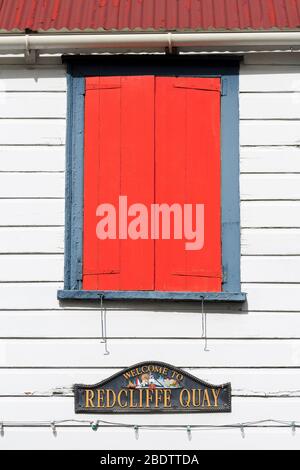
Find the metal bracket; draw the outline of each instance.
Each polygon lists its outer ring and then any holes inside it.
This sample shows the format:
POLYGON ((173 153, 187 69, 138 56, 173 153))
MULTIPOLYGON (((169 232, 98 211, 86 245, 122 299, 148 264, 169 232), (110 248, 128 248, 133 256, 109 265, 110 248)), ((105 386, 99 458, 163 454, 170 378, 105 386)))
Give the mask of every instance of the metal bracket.
POLYGON ((37 50, 34 50, 30 49, 30 45, 29 36, 27 33, 25 36, 25 49, 24 53, 25 63, 29 65, 35 65, 37 61, 38 55, 38 54, 37 50))
POLYGON ((178 54, 178 48, 173 46, 173 37, 172 33, 168 33, 168 45, 165 49, 166 54, 169 55, 174 55, 178 54))

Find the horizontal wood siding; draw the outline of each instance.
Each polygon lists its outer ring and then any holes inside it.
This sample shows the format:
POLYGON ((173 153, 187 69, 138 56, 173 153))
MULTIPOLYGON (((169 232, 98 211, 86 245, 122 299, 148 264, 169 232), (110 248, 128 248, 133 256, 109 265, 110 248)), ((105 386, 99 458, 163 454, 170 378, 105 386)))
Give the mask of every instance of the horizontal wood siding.
POLYGON ((109 339, 109 356, 104 355, 104 346, 99 339, 89 339, 47 340, 41 339, 34 341, 30 338, 22 339, 0 340, 0 367, 19 367, 26 368, 38 367, 73 368, 84 367, 118 367, 129 366, 139 362, 148 361, 150 356, 152 361, 160 361, 162 356, 167 363, 175 363, 180 367, 196 367, 200 365, 204 367, 231 367, 235 368, 256 367, 300 367, 300 340, 275 340, 255 339, 247 341, 243 339, 210 339, 209 344, 209 354, 204 352, 204 339, 183 339, 177 338, 168 340, 164 339, 109 339))
MULTIPOLYGON (((73 384, 81 382, 88 384, 93 384, 110 376, 122 370, 118 368, 96 367, 98 368, 71 368, 51 369, 47 368, 19 369, 0 369, 0 398, 19 397, 23 397, 31 391, 33 397, 51 397, 55 391, 62 390, 64 387, 63 393, 68 396, 72 395, 71 388, 73 384)), ((188 367, 185 370, 199 378, 214 384, 226 383, 229 375, 232 385, 232 390, 234 397, 244 397, 245 404, 247 404, 246 398, 255 396, 262 397, 266 394, 270 394, 272 398, 281 397, 289 390, 297 390, 299 386, 300 375, 300 371, 296 369, 284 369, 280 368, 264 369, 254 369, 240 368, 236 369, 228 368, 208 368, 202 367, 194 368, 188 367)), ((299 399, 299 391, 292 394, 299 399)), ((269 398, 265 398, 265 403, 268 399, 269 398)))
MULTIPOLYGON (((16 281, 21 282, 31 282, 48 281, 59 282, 63 281, 63 254, 59 255, 55 254, 2 254, 0 266, 0 282, 16 281)), ((259 283, 263 282, 270 283, 296 283, 300 282, 300 264, 298 256, 254 256, 243 255, 241 262, 241 272, 245 283, 259 283)), ((43 231, 40 235, 43 236, 43 231)))
POLYGON ((1 445, 8 449, 15 450, 18 441, 18 449, 28 450, 32 449, 36 450, 55 449, 62 450, 69 449, 73 450, 104 449, 138 449, 143 450, 151 449, 170 450, 170 448, 179 450, 186 449, 194 450, 196 445, 198 450, 213 450, 217 448, 223 450, 235 450, 239 448, 245 450, 264 449, 267 441, 269 450, 298 450, 300 443, 299 433, 294 437, 288 429, 246 429, 246 439, 241 439, 241 433, 239 429, 228 429, 224 431, 216 430, 211 431, 203 430, 192 430, 192 438, 190 442, 185 430, 176 431, 168 430, 139 430, 139 440, 136 440, 134 431, 130 429, 113 429, 101 426, 98 432, 92 431, 89 423, 82 427, 63 424, 58 428, 58 434, 55 438, 50 427, 18 429, 13 428, 7 429, 1 445), (101 439, 98 437, 101 432, 101 439))
MULTIPOLYGON (((212 425, 220 425, 236 423, 241 415, 245 416, 245 421, 251 421, 254 413, 259 420, 268 420, 271 413, 278 420, 300 420, 300 398, 292 398, 288 399, 284 398, 271 399, 255 398, 243 398, 237 397, 233 399, 233 409, 231 414, 226 413, 222 415, 214 413, 205 416, 205 424, 212 425), (276 411, 274 411, 274 400, 276 405, 276 411)), ((11 398, 0 398, 0 405, 5 410, 2 414, 4 421, 15 421, 19 420, 30 421, 33 413, 38 413, 41 421, 50 421, 55 416, 57 421, 71 419, 78 419, 78 415, 74 414, 74 408, 73 397, 17 397, 11 398)), ((121 416, 104 417, 112 423, 123 423, 130 424, 133 422, 138 425, 144 424, 151 425, 160 425, 162 422, 162 416, 153 414, 149 416, 121 416)), ((165 415, 163 418, 163 422, 166 426, 171 424, 186 425, 186 415, 179 415, 175 416, 165 415)), ((200 424, 199 415, 194 414, 189 416, 188 420, 190 425, 195 425, 200 424)), ((90 414, 87 419, 93 420, 97 419, 97 414, 90 414)), ((169 440, 169 445, 171 448, 172 444, 169 440)), ((99 433, 103 434, 100 428, 99 433)), ((174 430, 169 432, 173 434, 174 430)), ((7 429, 7 433, 11 432, 7 429)))
MULTIPOLYGON (((207 312, 208 353, 203 350, 201 306, 196 303, 107 303, 107 346, 111 354, 106 357, 101 335, 101 319, 98 305, 92 302, 58 303, 55 292, 63 287, 66 82, 65 69, 60 66, 39 66, 30 69, 19 65, 2 66, 0 73, 0 389, 0 420, 32 421, 75 418, 71 388, 75 382, 94 383, 133 363, 143 360, 156 359, 182 366, 198 377, 216 384, 231 381, 233 388, 233 413, 229 415, 168 416, 163 424, 226 424, 272 418, 287 421, 299 421, 300 319, 300 91, 300 54, 252 54, 242 63, 240 81, 241 150, 241 262, 242 290, 249 295, 245 305, 204 305, 207 312), (52 392, 62 387, 67 396, 55 397, 52 392), (283 397, 289 390, 294 398, 283 397)), ((238 429, 222 431, 220 441, 220 431, 194 431, 192 441, 188 440, 184 431, 141 431, 137 442, 131 429, 101 429, 101 438, 88 427, 76 428, 66 424, 59 428, 57 438, 53 437, 50 428, 8 428, 0 442, 0 448, 79 448, 114 448, 149 448, 216 448, 250 448, 299 448, 299 438, 286 429, 247 429, 245 440, 238 429)), ((160 423, 161 419, 154 416, 134 419, 140 424, 160 423)), ((133 422, 129 417, 118 417, 119 422, 133 422)))
MULTIPOLYGON (((100 314, 98 308, 75 309, 71 307, 63 310, 24 311, 18 310, 1 311, 0 316, 0 324, 1 338, 5 339, 16 338, 25 338, 40 339, 44 338, 55 339, 73 338, 78 339, 101 338, 100 314)), ((202 335, 202 319, 196 307, 187 309, 184 313, 178 307, 174 306, 171 311, 162 305, 145 311, 141 305, 137 310, 122 309, 118 306, 108 311, 108 329, 107 334, 109 339, 143 338, 190 339, 200 339, 202 335)), ((214 309, 208 320, 209 324, 208 335, 210 339, 238 338, 253 339, 300 339, 300 315, 296 312, 251 312, 251 316, 238 311, 225 314, 221 307, 214 309)))

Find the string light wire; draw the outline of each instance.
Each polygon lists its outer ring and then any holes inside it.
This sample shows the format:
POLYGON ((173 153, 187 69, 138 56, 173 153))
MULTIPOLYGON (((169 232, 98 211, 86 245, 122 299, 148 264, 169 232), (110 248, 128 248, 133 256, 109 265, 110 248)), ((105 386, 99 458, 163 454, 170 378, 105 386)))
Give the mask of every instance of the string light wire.
POLYGON ((192 430, 203 430, 207 431, 226 430, 239 429, 243 440, 246 436, 245 429, 285 429, 290 428, 294 437, 296 433, 296 429, 300 428, 300 422, 276 420, 272 419, 249 422, 218 425, 207 424, 191 425, 178 425, 174 424, 166 425, 133 424, 117 422, 112 422, 104 420, 90 421, 86 420, 66 419, 55 421, 27 421, 23 422, 17 421, 9 421, 0 423, 0 435, 4 438, 4 428, 17 428, 22 427, 33 428, 50 427, 56 437, 58 428, 64 427, 83 428, 90 428, 95 431, 99 429, 100 427, 104 429, 117 428, 133 429, 136 440, 139 438, 139 432, 141 429, 150 430, 180 431, 185 430, 187 433, 189 441, 192 435, 192 430))

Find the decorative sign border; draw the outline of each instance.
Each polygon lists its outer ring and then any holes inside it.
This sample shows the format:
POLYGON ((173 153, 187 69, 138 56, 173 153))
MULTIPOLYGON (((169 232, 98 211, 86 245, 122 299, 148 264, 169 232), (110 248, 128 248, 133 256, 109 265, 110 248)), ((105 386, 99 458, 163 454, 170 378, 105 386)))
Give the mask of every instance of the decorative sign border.
POLYGON ((162 362, 153 361, 139 363, 116 374, 94 385, 84 385, 78 384, 74 385, 75 413, 98 414, 140 414, 163 413, 175 414, 204 413, 231 413, 231 383, 216 386, 199 379, 181 369, 162 362))

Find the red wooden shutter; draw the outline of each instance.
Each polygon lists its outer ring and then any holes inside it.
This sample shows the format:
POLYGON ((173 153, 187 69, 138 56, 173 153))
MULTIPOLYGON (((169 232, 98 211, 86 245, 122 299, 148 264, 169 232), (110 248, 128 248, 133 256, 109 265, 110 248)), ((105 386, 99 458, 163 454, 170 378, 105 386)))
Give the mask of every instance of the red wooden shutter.
MULTIPOLYGON (((220 80, 199 78, 109 77, 98 77, 86 79, 84 202, 84 237, 83 288, 90 290, 142 290, 219 292, 222 287, 221 251, 221 205, 220 116, 220 80), (119 226, 117 226, 116 240, 99 240, 96 236, 96 229, 99 218, 96 214, 97 207, 102 203, 111 204, 117 209, 121 195, 128 197, 128 206, 142 202, 150 212, 151 203, 170 205, 204 204, 204 245, 201 250, 187 251, 186 245, 190 240, 159 239, 154 241, 149 238, 145 240, 119 239, 119 226)), ((195 223, 195 209, 192 217, 195 223)))
POLYGON ((197 251, 186 251, 185 246, 186 240, 157 240, 155 246, 155 289, 159 291, 185 291, 216 292, 221 291, 222 281, 221 254, 221 184, 220 137, 220 80, 215 78, 174 78, 156 78, 156 111, 155 202, 159 204, 204 204, 204 248, 197 251))
POLYGON ((144 240, 118 239, 119 224, 117 224, 117 239, 99 240, 96 236, 96 227, 99 221, 96 210, 101 203, 109 203, 118 208, 120 195, 128 196, 128 206, 135 203, 142 203, 150 210, 154 197, 154 77, 97 77, 86 79, 85 118, 84 195, 84 211, 83 290, 154 290, 154 242, 150 239, 144 240))

